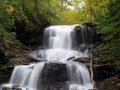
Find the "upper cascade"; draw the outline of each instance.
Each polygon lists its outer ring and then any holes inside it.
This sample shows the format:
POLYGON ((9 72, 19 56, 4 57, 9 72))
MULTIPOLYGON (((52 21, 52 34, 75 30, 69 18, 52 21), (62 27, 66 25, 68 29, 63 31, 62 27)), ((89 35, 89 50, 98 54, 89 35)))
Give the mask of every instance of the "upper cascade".
POLYGON ((73 30, 75 26, 73 25, 69 26, 67 25, 63 25, 61 26, 51 26, 45 29, 44 36, 44 41, 43 39, 44 43, 43 41, 43 47, 49 49, 59 49, 57 48, 61 49, 64 49, 71 50, 73 45, 72 41, 75 40, 75 34, 74 30, 73 30))
POLYGON ((77 58, 82 57, 89 57, 90 54, 89 49, 93 48, 93 46, 95 39, 94 40, 95 36, 95 32, 94 29, 91 28, 84 25, 59 25, 55 26, 51 26, 46 28, 44 33, 43 48, 44 48, 43 50, 39 50, 34 52, 30 54, 30 58, 31 57, 35 59, 40 60, 57 61, 66 61, 68 58, 73 57, 77 58))

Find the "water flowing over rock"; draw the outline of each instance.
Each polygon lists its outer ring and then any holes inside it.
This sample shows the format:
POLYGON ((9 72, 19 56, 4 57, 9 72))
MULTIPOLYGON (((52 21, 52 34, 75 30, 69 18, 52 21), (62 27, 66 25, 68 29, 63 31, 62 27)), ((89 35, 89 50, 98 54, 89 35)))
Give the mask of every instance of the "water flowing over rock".
POLYGON ((78 46, 81 52, 82 50, 82 52, 87 49, 92 49, 93 48, 95 43, 96 43, 96 35, 95 28, 94 27, 90 27, 85 25, 80 25, 75 27, 76 35, 77 39, 76 37, 77 48, 78 46))
POLYGON ((69 89, 72 90, 87 90, 93 88, 93 86, 91 82, 89 72, 86 66, 80 63, 77 63, 73 62, 71 63, 67 63, 68 74, 70 78, 70 84, 69 89))
POLYGON ((16 87, 14 86, 20 87, 24 90, 25 89, 26 90, 26 88, 29 88, 31 90, 39 90, 38 85, 37 87, 38 82, 39 84, 41 80, 40 81, 41 77, 40 79, 42 71, 44 66, 44 62, 41 62, 41 63, 26 65, 20 65, 15 67, 12 74, 11 78, 9 82, 9 84, 6 84, 2 86, 5 87, 16 87))
POLYGON ((90 77, 89 72, 85 65, 79 64, 81 63, 69 62, 39 62, 41 63, 26 65, 20 65, 15 67, 12 74, 11 78, 9 82, 9 84, 5 84, 1 87, 5 87, 4 88, 0 90, 4 90, 6 86, 8 90, 11 88, 16 88, 16 90, 20 89, 25 90, 83 90, 84 87, 85 89, 86 90, 90 89, 92 88, 92 84, 90 80, 90 77))
POLYGON ((94 40, 95 36, 95 30, 89 27, 85 26, 68 25, 59 25, 57 26, 51 26, 45 29, 43 46, 46 49, 36 51, 30 54, 30 58, 31 57, 35 59, 40 60, 44 61, 42 60, 55 61, 65 61, 69 58, 74 56, 75 58, 80 57, 89 57, 90 53, 90 49, 94 47, 93 46, 95 39, 94 40))
POLYGON ((88 58, 91 54, 90 50, 93 48, 94 44, 94 36, 95 34, 90 27, 85 26, 67 25, 60 25, 56 26, 51 26, 45 29, 43 47, 45 49, 35 51, 29 55, 32 58, 43 62, 39 62, 28 65, 21 65, 15 66, 10 80, 8 84, 3 84, 2 87, 6 87, 11 88, 15 87, 20 88, 23 90, 88 90, 93 88, 93 85, 90 78, 89 72, 86 66, 82 64, 71 60, 71 59, 80 58, 88 58), (79 35, 80 36, 77 36, 78 34, 76 27, 81 27, 81 29, 79 35), (70 59, 69 60, 69 61, 66 60, 70 59), (70 58, 73 57, 75 58, 70 58), (80 42, 79 40, 80 38, 80 42))

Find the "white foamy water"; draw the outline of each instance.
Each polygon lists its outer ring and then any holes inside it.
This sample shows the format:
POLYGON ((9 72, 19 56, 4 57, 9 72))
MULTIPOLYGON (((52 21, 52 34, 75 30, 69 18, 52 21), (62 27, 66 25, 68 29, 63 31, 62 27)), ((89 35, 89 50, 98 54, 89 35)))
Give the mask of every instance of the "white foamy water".
POLYGON ((45 63, 43 62, 40 63, 27 65, 23 65, 15 66, 14 70, 13 70, 11 78, 8 84, 5 84, 1 87, 11 87, 16 86, 22 88, 22 90, 27 90, 25 89, 32 90, 40 90, 37 86, 38 82, 39 84, 41 80, 41 74, 43 73, 41 73, 43 69, 45 63))
POLYGON ((58 26, 51 26, 45 29, 44 38, 43 47, 46 49, 42 50, 39 50, 36 52, 31 53, 30 56, 30 57, 34 58, 38 60, 42 60, 55 61, 65 61, 69 58, 74 56, 74 57, 78 58, 76 57, 88 57, 88 53, 86 52, 82 52, 75 50, 74 49, 76 45, 76 34, 74 29, 75 27, 75 25, 60 25, 58 26))
POLYGON ((70 78, 70 82, 69 89, 72 90, 85 90, 92 89, 93 88, 93 84, 91 82, 89 72, 86 66, 80 63, 72 62, 68 62, 67 64, 68 74, 70 78))

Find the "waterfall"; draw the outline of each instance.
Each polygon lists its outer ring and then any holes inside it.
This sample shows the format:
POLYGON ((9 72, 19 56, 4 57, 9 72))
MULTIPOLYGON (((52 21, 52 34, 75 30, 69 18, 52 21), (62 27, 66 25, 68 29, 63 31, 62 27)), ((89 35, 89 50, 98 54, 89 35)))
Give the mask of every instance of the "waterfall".
POLYGON ((91 82, 89 72, 86 66, 80 63, 70 62, 67 63, 68 74, 70 78, 70 82, 69 89, 72 90, 87 90, 93 88, 93 86, 91 82))
POLYGON ((12 74, 11 78, 9 82, 10 84, 19 85, 23 87, 23 86, 27 86, 25 85, 27 84, 31 73, 34 66, 33 64, 29 65, 23 65, 15 66, 15 67, 12 74))
POLYGON ((81 31, 80 29, 78 33, 75 29, 74 31, 76 25, 59 25, 57 26, 51 26, 45 29, 43 44, 43 47, 46 49, 36 51, 30 54, 30 58, 31 57, 35 59, 40 60, 57 61, 66 61, 68 58, 73 57, 77 58, 78 57, 89 57, 88 50, 88 48, 92 47, 94 35, 94 30, 90 29, 92 28, 88 28, 85 26, 81 26, 81 31), (86 45, 87 47, 82 53, 81 50, 76 50, 76 48, 81 48, 85 47, 86 45), (79 33, 79 39, 77 39, 76 35, 78 35, 79 33), (80 47, 77 46, 79 45, 80 47), (79 40, 81 41, 78 41, 79 40))
POLYGON ((76 41, 78 49, 82 52, 84 51, 89 52, 87 51, 93 48, 95 43, 96 43, 96 35, 95 28, 94 27, 90 27, 83 25, 81 25, 79 26, 74 27, 77 29, 75 29, 76 31, 76 37, 77 37, 76 41))
MULTIPOLYGON (((57 26, 51 26, 46 28, 44 34, 44 38, 43 45, 44 49, 42 50, 38 50, 30 54, 30 58, 31 57, 38 60, 44 60, 42 62, 41 62, 28 65, 21 65, 15 66, 10 80, 8 84, 3 86, 11 87, 15 86, 23 88, 21 89, 24 90, 50 90, 48 89, 42 89, 42 86, 45 79, 43 80, 42 76, 44 76, 42 72, 46 70, 44 67, 45 67, 46 62, 44 62, 45 59, 48 62, 58 62, 65 63, 67 68, 67 76, 70 78, 69 83, 69 90, 86 90, 94 88, 91 82, 89 72, 86 66, 80 63, 75 62, 71 61, 67 61, 68 58, 73 57, 77 58, 82 57, 82 58, 87 57, 89 57, 89 47, 94 44, 94 37, 95 33, 90 27, 82 26, 80 31, 76 30, 75 29, 76 25, 59 25, 57 26), (81 50, 83 49, 84 47, 84 50, 81 50), (80 51, 79 49, 80 47, 80 51), (82 49, 81 48, 82 46, 82 49)), ((56 68, 55 70, 57 70, 56 68)), ((46 74, 45 72, 44 74, 46 74)))
POLYGON ((43 47, 53 49, 59 49, 57 48, 71 50, 73 45, 72 44, 74 31, 73 30, 74 26, 69 26, 65 25, 63 26, 51 26, 45 29, 44 38, 44 40, 43 47))
POLYGON ((41 79, 42 71, 45 63, 43 62, 39 62, 41 63, 27 65, 23 65, 15 66, 15 67, 12 74, 11 78, 9 82, 9 84, 5 85, 2 86, 6 87, 4 86, 9 87, 11 87, 16 86, 22 88, 22 90, 27 90, 25 89, 32 90, 39 90, 41 89, 37 86, 39 82, 40 84, 41 79))

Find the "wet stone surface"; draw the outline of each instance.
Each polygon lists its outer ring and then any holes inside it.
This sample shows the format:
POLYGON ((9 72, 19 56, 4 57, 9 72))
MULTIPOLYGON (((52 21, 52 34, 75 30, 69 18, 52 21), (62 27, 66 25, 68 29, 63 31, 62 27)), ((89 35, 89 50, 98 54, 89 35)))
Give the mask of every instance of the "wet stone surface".
POLYGON ((11 88, 7 87, 3 87, 2 90, 23 90, 21 88, 15 87, 11 88))
POLYGON ((67 69, 66 64, 62 63, 58 62, 60 63, 56 62, 54 62, 50 63, 52 62, 47 62, 45 65, 45 66, 42 73, 43 73, 42 76, 43 74, 41 84, 42 90, 68 90, 68 86, 67 81, 69 81, 69 78, 67 74, 67 69))

